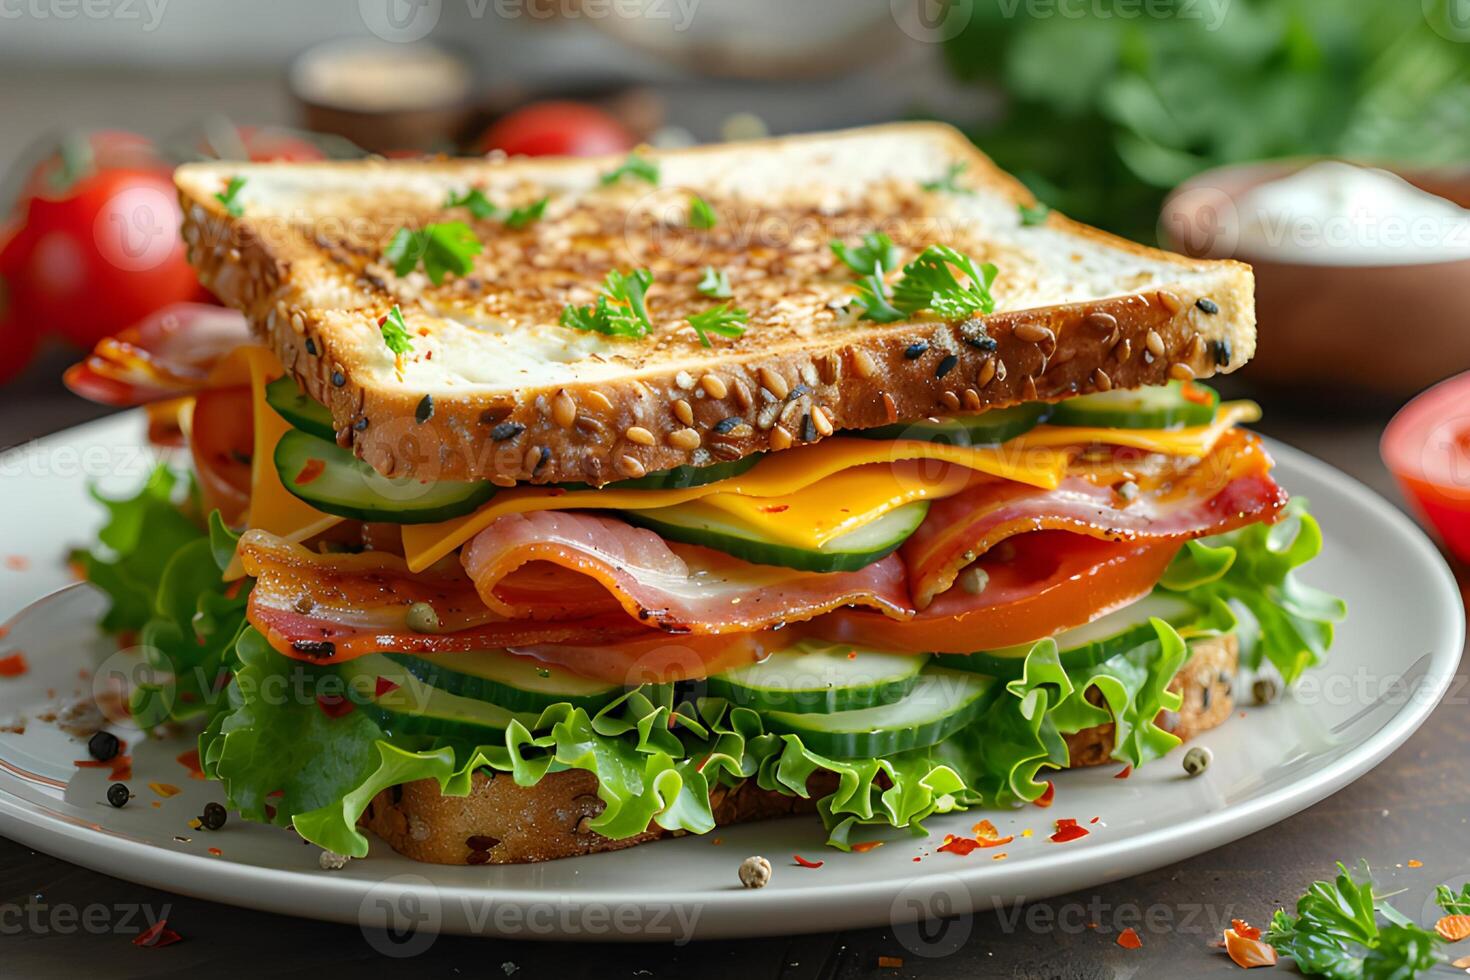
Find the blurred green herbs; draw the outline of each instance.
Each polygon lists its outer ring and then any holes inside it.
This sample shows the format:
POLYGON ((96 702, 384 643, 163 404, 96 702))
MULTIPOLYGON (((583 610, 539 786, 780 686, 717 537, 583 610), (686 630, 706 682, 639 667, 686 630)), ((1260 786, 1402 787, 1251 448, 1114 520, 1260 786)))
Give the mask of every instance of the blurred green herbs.
POLYGON ((958 78, 1004 92, 1007 102, 999 120, 971 128, 970 136, 1002 166, 1020 176, 1042 200, 1072 216, 1138 238, 1153 239, 1160 202, 1171 187, 1206 168, 1228 163, 1298 155, 1328 154, 1376 161, 1434 165, 1470 162, 1470 24, 1456 21, 1446 0, 951 0, 970 14, 965 29, 945 44, 946 63, 958 78))

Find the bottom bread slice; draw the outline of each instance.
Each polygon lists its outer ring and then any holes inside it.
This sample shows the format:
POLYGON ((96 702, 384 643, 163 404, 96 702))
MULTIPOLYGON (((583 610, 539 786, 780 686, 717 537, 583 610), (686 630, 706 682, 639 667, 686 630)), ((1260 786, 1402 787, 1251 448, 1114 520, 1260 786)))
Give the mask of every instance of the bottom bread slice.
MULTIPOLYGON (((442 796, 435 780, 423 780, 388 789, 374 797, 360 822, 401 854, 423 862, 460 865, 529 863, 620 849, 682 833, 655 829, 619 841, 603 837, 587 827, 604 806, 596 794, 597 777, 580 769, 550 774, 531 787, 518 786, 508 774, 475 773, 471 792, 465 797, 442 796)), ((1233 635, 1192 642, 1190 658, 1169 685, 1183 696, 1179 711, 1164 713, 1158 724, 1185 740, 1222 723, 1233 710, 1232 689, 1239 648, 1233 635)), ((816 811, 815 800, 835 788, 835 776, 825 786, 815 776, 809 787, 813 797, 805 799, 763 790, 752 783, 712 790, 711 805, 718 826, 816 811)), ((1113 724, 1105 724, 1066 736, 1072 767, 1108 763, 1113 747, 1113 724)))

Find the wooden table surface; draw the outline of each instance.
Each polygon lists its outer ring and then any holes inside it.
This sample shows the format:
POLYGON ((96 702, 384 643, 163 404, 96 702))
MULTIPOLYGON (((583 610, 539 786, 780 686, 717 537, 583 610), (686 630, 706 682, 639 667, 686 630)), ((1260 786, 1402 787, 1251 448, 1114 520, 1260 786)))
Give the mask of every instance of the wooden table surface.
MULTIPOLYGON (((605 977, 794 978, 884 976, 1048 978, 1235 976, 1235 966, 1207 944, 1234 915, 1263 924, 1275 907, 1293 900, 1311 880, 1330 876, 1335 861, 1367 860, 1386 890, 1406 890, 1395 902, 1418 917, 1439 881, 1470 875, 1470 726, 1466 720, 1467 678, 1463 667, 1454 690, 1422 729, 1385 762, 1352 785, 1302 813, 1251 837, 1152 873, 1033 904, 1019 917, 987 912, 918 929, 865 929, 796 937, 675 946, 547 944, 440 936, 408 964, 419 976, 494 975, 503 969, 525 978, 593 975, 605 977), (1131 924, 1144 935, 1144 948, 1131 952, 1115 945, 1113 935, 1131 924), (900 957, 901 969, 879 970, 879 957, 900 957)), ((0 838, 0 976, 103 975, 110 977, 232 975, 246 970, 290 978, 388 962, 358 928, 254 912, 158 891, 97 874, 0 838), (40 927, 26 919, 25 907, 56 909, 97 904, 164 915, 187 941, 163 950, 134 950, 127 935, 51 928, 50 912, 38 912, 40 927)), ((1331 463, 1393 500, 1398 498, 1377 457, 1376 444, 1387 410, 1328 420, 1273 410, 1262 429, 1331 463)), ((14 444, 97 415, 100 411, 62 392, 53 380, 68 356, 56 350, 18 383, 0 390, 0 444, 14 444)))

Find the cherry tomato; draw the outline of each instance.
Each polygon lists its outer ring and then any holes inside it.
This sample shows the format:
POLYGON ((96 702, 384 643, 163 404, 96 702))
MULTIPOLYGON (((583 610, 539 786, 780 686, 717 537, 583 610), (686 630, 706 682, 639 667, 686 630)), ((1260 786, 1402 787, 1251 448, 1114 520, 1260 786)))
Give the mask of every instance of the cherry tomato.
POLYGON ((239 159, 242 149, 246 158, 253 162, 285 161, 290 162, 307 162, 325 159, 325 154, 318 146, 287 129, 242 125, 234 128, 233 139, 226 126, 222 140, 211 140, 207 134, 198 147, 209 158, 226 160, 239 159))
POLYGON ((150 140, 138 134, 120 130, 99 130, 91 132, 72 132, 61 138, 52 152, 32 169, 17 201, 21 208, 33 197, 63 198, 69 195, 77 183, 101 170, 121 169, 154 171, 167 176, 171 169, 150 140))
POLYGON ((972 653, 1033 641, 1092 620, 1150 592, 1180 546, 1180 542, 1116 543, 1062 531, 1039 531, 1010 538, 1010 549, 994 549, 979 561, 989 576, 985 590, 974 596, 957 587, 938 596, 930 607, 909 621, 897 621, 872 611, 840 610, 806 624, 813 633, 836 642, 860 642, 896 652, 972 653))
POLYGON ((529 105, 503 116, 488 128, 477 143, 477 152, 484 153, 499 149, 510 155, 542 156, 546 155, 593 156, 626 152, 636 145, 637 139, 623 124, 607 112, 589 105, 567 101, 549 101, 529 105))
POLYGON ((135 170, 103 170, 81 180, 63 198, 35 197, 28 203, 24 227, 16 239, 18 265, 10 283, 13 309, 37 331, 56 331, 80 346, 90 348, 101 338, 120 331, 160 307, 197 297, 200 289, 178 232, 182 216, 172 182, 158 173, 135 170))

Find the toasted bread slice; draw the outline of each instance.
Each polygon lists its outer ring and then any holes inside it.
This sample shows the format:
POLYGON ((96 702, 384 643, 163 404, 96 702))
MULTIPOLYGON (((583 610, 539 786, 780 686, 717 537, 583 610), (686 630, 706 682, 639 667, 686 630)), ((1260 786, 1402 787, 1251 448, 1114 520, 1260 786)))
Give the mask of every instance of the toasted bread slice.
POLYGON ((814 441, 841 430, 1232 370, 1254 352, 1253 279, 1245 264, 1192 260, 1129 243, 1054 214, 1028 226, 1019 208, 1034 198, 954 130, 938 124, 899 124, 835 133, 646 153, 661 171, 658 186, 628 177, 606 185, 600 178, 622 161, 613 159, 187 165, 176 173, 185 213, 184 236, 204 284, 246 316, 305 389, 330 407, 341 441, 386 475, 436 479, 601 483, 684 464, 701 465, 814 441), (891 235, 901 264, 936 243, 998 266, 995 313, 949 322, 927 312, 888 326, 857 318, 852 271, 833 256, 830 240, 856 244, 871 230, 891 235), (420 269, 399 278, 382 255, 396 232, 449 221, 468 222, 484 246, 470 273, 433 284, 420 269), (653 272, 647 305, 654 331, 634 340, 559 326, 563 308, 593 303, 609 270, 653 272), (720 304, 697 287, 710 267, 729 275, 732 305, 750 313, 744 335, 702 343, 687 318, 720 304), (543 217, 517 230, 445 202, 473 187, 503 210, 549 197, 543 217), (413 338, 413 352, 399 363, 383 341, 378 321, 397 305, 413 338), (690 200, 696 194, 714 209, 719 224, 707 230, 690 227, 690 200), (243 179, 232 213, 220 196, 236 177, 243 179), (933 189, 957 166, 959 190, 933 189))
MULTIPOLYGON (((594 775, 573 769, 549 775, 532 787, 518 786, 508 775, 475 774, 473 791, 466 797, 444 797, 434 780, 419 781, 378 794, 360 822, 400 853, 416 860, 441 864, 489 864, 530 863, 625 848, 671 835, 657 828, 628 839, 610 840, 588 829, 588 823, 602 810, 594 775)), ((1238 663, 1238 646, 1234 635, 1191 642, 1191 656, 1169 686, 1184 698, 1180 710, 1159 723, 1185 740, 1225 722, 1233 709, 1232 686, 1238 663)), ((814 797, 802 799, 765 791, 748 782, 730 790, 716 788, 711 806, 719 826, 790 815, 816 813, 815 799, 835 789, 836 785, 819 786, 815 781, 808 787, 814 797)), ((1113 725, 1107 724, 1066 736, 1072 767, 1109 763, 1113 747, 1113 725)))

